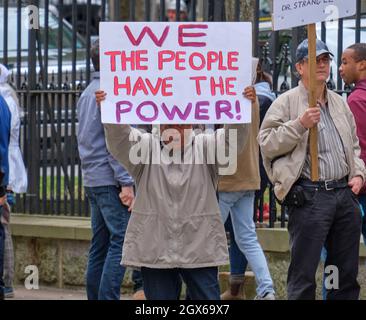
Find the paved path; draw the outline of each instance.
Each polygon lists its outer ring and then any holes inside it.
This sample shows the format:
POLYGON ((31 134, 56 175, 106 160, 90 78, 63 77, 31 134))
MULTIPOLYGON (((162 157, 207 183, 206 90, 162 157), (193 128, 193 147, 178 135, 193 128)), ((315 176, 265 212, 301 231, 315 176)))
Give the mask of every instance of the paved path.
MULTIPOLYGON (((15 286, 15 297, 8 300, 87 300, 85 290, 60 289, 56 288, 48 287, 44 287, 40 286, 39 290, 28 290, 20 286, 15 286)), ((124 294, 121 298, 121 300, 131 300, 133 296, 124 294)))

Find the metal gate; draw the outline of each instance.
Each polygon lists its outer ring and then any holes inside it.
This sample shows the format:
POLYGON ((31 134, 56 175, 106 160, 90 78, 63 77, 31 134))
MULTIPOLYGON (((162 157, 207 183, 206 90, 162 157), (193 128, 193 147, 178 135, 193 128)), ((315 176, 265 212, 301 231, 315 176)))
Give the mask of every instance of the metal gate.
MULTIPOLYGON (((22 1, 0 0, 0 23, 4 32, 0 36, 0 62, 12 69, 11 82, 19 96, 21 105, 24 110, 21 129, 21 146, 28 173, 28 194, 17 195, 15 211, 24 213, 81 216, 89 216, 88 204, 84 195, 76 135, 77 129, 76 104, 79 96, 90 80, 91 68, 89 51, 93 38, 97 37, 99 21, 115 20, 146 21, 166 20, 165 0, 131 0, 127 1, 105 0, 59 0, 38 0, 22 1)), ((274 91, 278 94, 289 89, 297 84, 296 78, 292 76, 293 66, 292 62, 297 44, 307 36, 303 28, 272 33, 269 13, 263 10, 263 0, 187 0, 187 12, 186 19, 190 21, 239 21, 251 19, 253 23, 253 55, 259 57, 264 70, 272 74, 274 91)), ((318 26, 319 37, 327 41, 335 28, 337 46, 336 59, 339 66, 342 51, 350 33, 353 42, 365 41, 363 37, 362 0, 357 0, 357 15, 351 19, 336 21, 331 30, 324 23, 318 26)), ((277 207, 272 188, 265 196, 270 205, 270 215, 269 224, 272 228, 279 219, 281 227, 285 225, 286 211, 277 207)), ((337 77, 337 64, 332 69, 332 75, 328 85, 342 94, 349 88, 343 88, 341 77, 337 77)), ((256 200, 255 219, 263 223, 263 208, 264 198, 256 200), (260 213, 257 218, 257 207, 260 213)), ((176 13, 180 12, 180 1, 176 1, 176 13)), ((180 15, 176 14, 176 20, 180 20, 180 15)))

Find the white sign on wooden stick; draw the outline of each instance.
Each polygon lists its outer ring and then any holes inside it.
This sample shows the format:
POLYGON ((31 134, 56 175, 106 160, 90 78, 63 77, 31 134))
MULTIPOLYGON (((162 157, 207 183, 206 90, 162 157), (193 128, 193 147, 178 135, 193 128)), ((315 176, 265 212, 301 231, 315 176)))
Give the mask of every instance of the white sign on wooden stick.
POLYGON ((272 15, 273 29, 276 30, 289 29, 295 27, 306 25, 319 22, 330 21, 354 15, 356 12, 356 0, 274 0, 273 7, 273 17, 272 15))

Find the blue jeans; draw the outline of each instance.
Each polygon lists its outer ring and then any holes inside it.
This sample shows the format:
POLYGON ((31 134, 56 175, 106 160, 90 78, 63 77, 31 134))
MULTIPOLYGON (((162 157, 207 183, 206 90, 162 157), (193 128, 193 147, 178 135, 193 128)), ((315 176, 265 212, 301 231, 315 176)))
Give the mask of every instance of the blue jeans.
POLYGON ((134 292, 136 292, 143 289, 143 282, 141 272, 137 270, 133 270, 132 275, 132 281, 134 282, 134 286, 133 288, 134 292))
POLYGON ((159 269, 142 267, 141 270, 144 287, 144 292, 147 300, 179 300, 181 288, 182 280, 185 282, 190 300, 220 300, 220 291, 218 279, 218 267, 194 268, 189 268, 159 269))
MULTIPOLYGON (((0 223, 0 297, 3 297, 4 293, 4 283, 3 279, 4 265, 4 249, 5 237, 5 233, 4 228, 2 223, 0 223)), ((0 207, 0 219, 2 215, 2 213, 3 208, 1 205, 0 207)))
POLYGON ((358 196, 358 200, 359 200, 363 216, 362 217, 362 234, 364 242, 365 246, 366 244, 366 194, 362 194, 358 196))
POLYGON ((219 204, 223 222, 224 224, 230 213, 232 222, 236 243, 245 256, 251 268, 255 275, 257 284, 257 293, 260 297, 267 293, 274 293, 273 283, 269 271, 263 251, 258 241, 253 218, 253 211, 255 192, 253 191, 242 191, 238 192, 219 192, 219 204))
POLYGON ((244 255, 240 250, 235 240, 234 232, 231 220, 231 217, 229 216, 225 223, 225 228, 228 233, 229 231, 230 237, 229 255, 230 257, 230 272, 231 280, 243 280, 245 275, 245 271, 247 267, 248 262, 244 255))
POLYGON ((89 253, 86 278, 86 284, 87 296, 89 300, 119 300, 121 286, 125 272, 125 267, 121 266, 122 248, 125 234, 130 214, 127 207, 122 205, 119 196, 119 189, 114 186, 103 186, 99 187, 84 187, 89 200, 91 208, 92 239, 89 253))

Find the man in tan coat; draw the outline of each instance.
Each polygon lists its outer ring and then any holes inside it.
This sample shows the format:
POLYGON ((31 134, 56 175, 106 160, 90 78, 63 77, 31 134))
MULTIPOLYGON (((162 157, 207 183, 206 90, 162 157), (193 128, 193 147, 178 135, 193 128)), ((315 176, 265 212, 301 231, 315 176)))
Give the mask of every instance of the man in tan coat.
POLYGON ((288 228, 290 236, 291 260, 288 272, 288 299, 315 299, 315 275, 323 245, 327 249, 328 255, 324 266, 330 266, 335 280, 326 286, 328 299, 358 299, 360 287, 357 282, 361 218, 359 206, 356 196, 360 190, 365 178, 365 168, 360 156, 360 149, 356 133, 354 118, 347 105, 338 94, 327 89, 326 82, 330 72, 330 63, 332 55, 324 43, 317 39, 317 64, 316 77, 318 106, 308 109, 309 74, 308 69, 308 42, 306 40, 298 46, 296 54, 296 68, 301 79, 299 86, 283 94, 272 104, 265 117, 258 136, 265 168, 274 187, 276 197, 289 206, 289 215, 288 228), (318 145, 319 181, 315 182, 310 181, 309 129, 318 125, 318 145))

